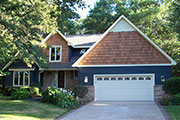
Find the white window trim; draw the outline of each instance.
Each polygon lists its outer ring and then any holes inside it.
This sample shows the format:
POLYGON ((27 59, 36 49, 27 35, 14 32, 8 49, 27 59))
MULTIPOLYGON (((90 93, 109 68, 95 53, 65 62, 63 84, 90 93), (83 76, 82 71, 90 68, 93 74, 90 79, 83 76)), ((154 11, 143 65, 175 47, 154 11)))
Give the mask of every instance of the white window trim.
POLYGON ((16 87, 30 86, 30 71, 13 71, 13 86, 16 87), (23 72, 23 85, 20 85, 19 81, 20 83, 20 74, 18 74, 18 85, 15 85, 15 72, 23 72), (29 72, 28 77, 28 85, 25 85, 25 72, 29 72))
POLYGON ((49 62, 61 62, 62 60, 62 46, 60 45, 52 45, 49 49, 49 62), (60 47, 60 60, 56 60, 56 48, 59 47, 60 47), (51 50, 53 46, 55 49, 55 60, 51 60, 51 50))

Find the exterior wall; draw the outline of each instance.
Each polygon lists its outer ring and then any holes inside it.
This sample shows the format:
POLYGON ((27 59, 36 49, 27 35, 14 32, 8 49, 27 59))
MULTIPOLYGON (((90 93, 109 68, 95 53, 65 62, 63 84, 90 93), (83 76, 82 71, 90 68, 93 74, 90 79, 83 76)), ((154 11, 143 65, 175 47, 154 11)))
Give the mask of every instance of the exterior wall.
POLYGON ((75 87, 77 84, 77 79, 70 79, 70 71, 66 71, 66 75, 65 73, 66 77, 66 87, 67 89, 71 89, 75 87))
POLYGON ((78 68, 78 84, 81 85, 93 85, 93 75, 96 74, 143 74, 154 73, 155 75, 155 85, 162 85, 161 78, 161 76, 163 76, 167 79, 171 77, 172 75, 172 71, 170 66, 144 66, 140 67, 95 67, 84 67, 78 68), (85 84, 84 81, 85 76, 89 77, 88 78, 88 83, 85 84))
MULTIPOLYGON (((62 61, 60 62, 64 63, 68 63, 69 50, 68 43, 58 34, 56 34, 54 35, 47 40, 46 43, 48 45, 61 45, 62 47, 62 61)), ((49 50, 43 50, 43 53, 44 51, 47 55, 47 59, 49 62, 49 50)))
POLYGON ((121 20, 112 28, 111 32, 117 32, 130 31, 135 31, 135 29, 130 26, 126 21, 122 19, 123 20, 121 20))
POLYGON ((79 64, 80 65, 101 65, 120 64, 170 64, 170 61, 155 48, 144 38, 137 32, 135 31, 131 31, 133 32, 111 32, 106 35, 95 47, 95 48, 90 51, 86 56, 79 64))
POLYGON ((166 95, 165 93, 162 89, 162 85, 155 85, 154 88, 154 97, 157 101, 158 100, 163 97, 167 97, 167 93, 166 95))
POLYGON ((53 71, 47 71, 43 72, 43 88, 52 87, 54 87, 54 80, 55 72, 53 71))
POLYGON ((143 74, 154 73, 155 75, 155 81, 154 92, 154 96, 155 100, 157 100, 165 96, 166 96, 162 89, 162 85, 163 83, 161 81, 161 76, 163 76, 167 79, 171 77, 171 67, 169 66, 150 67, 149 67, 150 66, 146 67, 112 67, 114 68, 110 67, 102 68, 98 67, 94 68, 91 67, 87 68, 83 68, 83 67, 78 69, 78 84, 81 85, 85 85, 87 86, 89 91, 88 92, 87 96, 84 98, 87 100, 94 100, 95 95, 94 97, 93 75, 96 74, 143 74), (84 77, 87 76, 88 76, 88 83, 84 83, 84 77))
MULTIPOLYGON (((12 67, 15 68, 19 68, 17 67, 21 68, 25 68, 28 66, 25 66, 26 64, 22 62, 16 62, 18 63, 14 63, 7 68, 6 72, 10 72, 9 73, 5 78, 5 87, 13 87, 13 71, 9 71, 7 70, 12 67)), ((35 67, 34 71, 30 71, 30 86, 37 86, 38 85, 39 75, 39 68, 35 63, 33 66, 34 69, 35 67)))

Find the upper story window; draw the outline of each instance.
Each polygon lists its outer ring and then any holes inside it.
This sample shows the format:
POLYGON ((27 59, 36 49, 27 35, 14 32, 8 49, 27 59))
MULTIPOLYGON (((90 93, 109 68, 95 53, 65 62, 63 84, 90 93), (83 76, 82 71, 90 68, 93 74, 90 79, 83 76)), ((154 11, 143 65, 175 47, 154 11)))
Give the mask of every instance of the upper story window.
POLYGON ((62 52, 62 46, 53 46, 49 48, 49 61, 52 62, 61 62, 62 52))
POLYGON ((13 86, 29 86, 30 84, 30 72, 28 71, 14 71, 13 74, 13 86))

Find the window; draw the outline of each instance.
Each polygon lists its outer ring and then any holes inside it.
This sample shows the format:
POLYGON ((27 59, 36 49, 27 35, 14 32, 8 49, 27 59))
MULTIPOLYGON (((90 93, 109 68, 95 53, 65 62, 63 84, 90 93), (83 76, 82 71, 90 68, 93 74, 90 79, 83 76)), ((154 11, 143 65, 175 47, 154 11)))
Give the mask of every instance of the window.
POLYGON ((97 78, 97 80, 102 80, 102 78, 97 78))
POLYGON ((61 62, 62 50, 62 46, 52 46, 49 50, 49 61, 52 62, 61 62))
POLYGON ((116 80, 116 78, 114 77, 112 77, 111 80, 116 80))
POLYGON ((123 80, 123 77, 118 77, 118 80, 123 80))
POLYGON ((137 80, 137 77, 132 77, 132 80, 137 80))
POLYGON ((146 80, 151 80, 151 77, 146 77, 146 80))
POLYGON ((109 80, 109 78, 107 77, 105 77, 104 80, 109 80))
POLYGON ((125 80, 130 80, 130 78, 129 77, 125 77, 125 80))
POLYGON ((14 71, 13 74, 13 86, 29 86, 30 80, 30 72, 28 71, 14 71))
POLYGON ((144 80, 144 78, 143 77, 139 77, 139 80, 144 80))

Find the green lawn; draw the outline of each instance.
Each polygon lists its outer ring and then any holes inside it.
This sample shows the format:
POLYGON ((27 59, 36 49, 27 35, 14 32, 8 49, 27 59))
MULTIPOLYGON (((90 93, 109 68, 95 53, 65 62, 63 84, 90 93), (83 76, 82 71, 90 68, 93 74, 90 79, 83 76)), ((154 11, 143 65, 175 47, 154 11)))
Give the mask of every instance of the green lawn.
POLYGON ((64 114, 69 111, 66 109, 62 109, 54 105, 37 102, 30 101, 16 100, 11 100, 10 97, 1 97, 0 95, 0 120, 53 120, 60 116, 64 114))
POLYGON ((168 113, 173 119, 174 120, 180 120, 180 106, 164 106, 165 109, 168 113))

